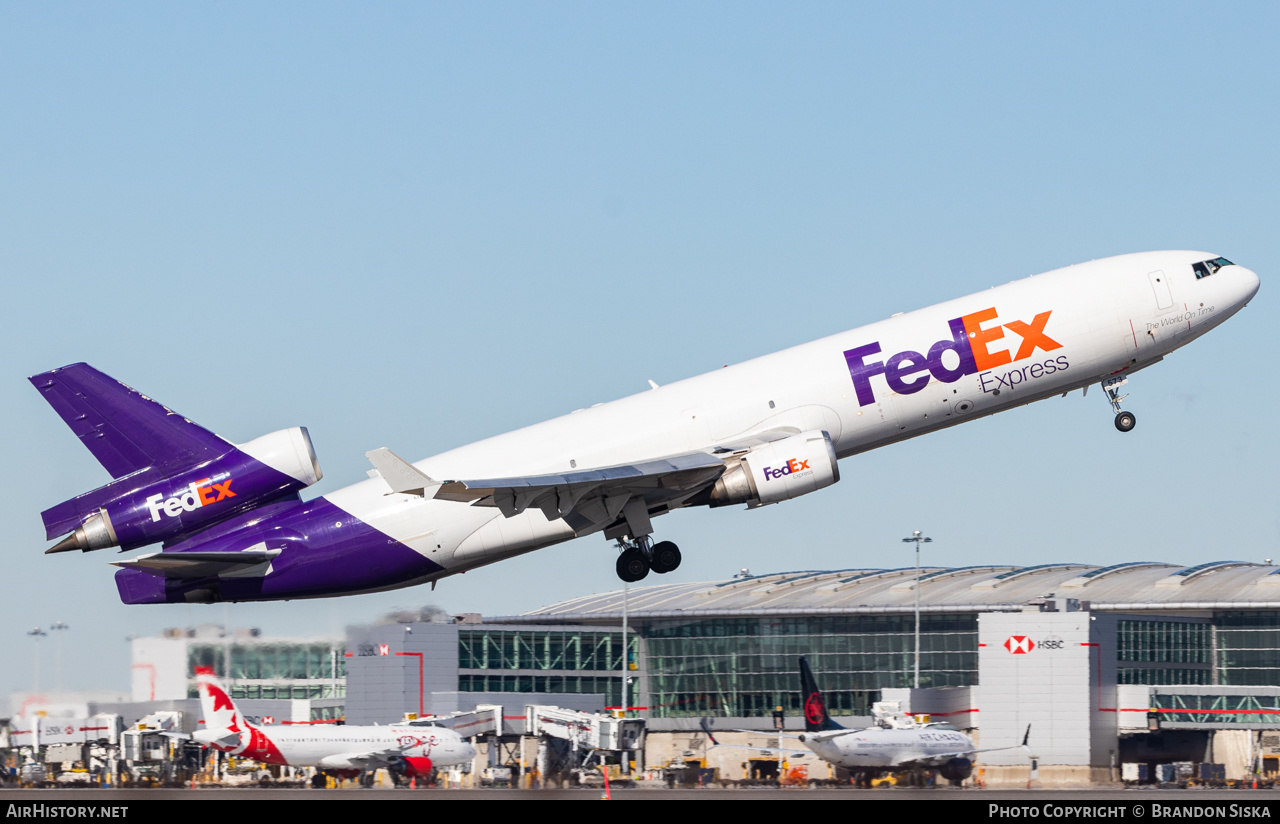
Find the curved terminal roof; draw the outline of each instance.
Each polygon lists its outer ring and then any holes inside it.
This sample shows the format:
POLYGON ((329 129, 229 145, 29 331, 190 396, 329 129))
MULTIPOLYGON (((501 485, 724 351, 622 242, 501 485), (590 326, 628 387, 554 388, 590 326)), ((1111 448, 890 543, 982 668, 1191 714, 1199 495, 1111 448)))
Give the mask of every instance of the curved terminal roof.
MULTIPOLYGON (((1078 600, 1083 608, 1099 611, 1177 611, 1249 609, 1280 609, 1280 567, 1237 561, 1214 562, 1185 567, 1161 562, 1143 561, 1101 566, 1063 562, 1034 566, 992 565, 957 568, 923 567, 920 572, 920 609, 927 613, 963 613, 1018 610, 1051 598, 1078 600)), ((696 583, 670 583, 630 589, 627 613, 639 620, 693 617, 730 617, 744 615, 820 615, 912 613, 915 602, 915 568, 879 569, 861 568, 783 572, 696 583)), ((516 616, 487 621, 508 623, 611 622, 621 619, 623 590, 576 598, 516 616)))

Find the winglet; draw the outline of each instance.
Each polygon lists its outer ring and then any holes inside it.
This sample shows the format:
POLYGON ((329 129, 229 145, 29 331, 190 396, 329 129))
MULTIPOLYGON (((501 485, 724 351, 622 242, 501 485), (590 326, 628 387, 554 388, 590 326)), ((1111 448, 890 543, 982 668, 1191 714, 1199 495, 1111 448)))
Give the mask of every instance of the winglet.
POLYGON ((713 746, 718 746, 719 742, 714 737, 710 728, 710 722, 708 718, 704 717, 700 719, 700 726, 709 739, 713 746))
POLYGON ((417 495, 428 499, 433 498, 442 484, 432 479, 398 456, 387 448, 380 448, 364 453, 374 467, 394 492, 417 495))
POLYGON ((1028 745, 1029 737, 1031 728, 1031 724, 1028 724, 1021 746, 1026 748, 1028 745))

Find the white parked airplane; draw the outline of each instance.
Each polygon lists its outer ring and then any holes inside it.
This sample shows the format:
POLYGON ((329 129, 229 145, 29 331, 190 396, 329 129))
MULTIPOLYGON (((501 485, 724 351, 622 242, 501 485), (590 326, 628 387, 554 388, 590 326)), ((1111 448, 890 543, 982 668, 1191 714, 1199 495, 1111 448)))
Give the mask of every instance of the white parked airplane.
POLYGON ((193 733, 192 738, 205 746, 263 763, 299 767, 315 767, 319 772, 351 777, 384 767, 398 777, 429 776, 434 768, 465 763, 475 758, 475 749, 456 732, 443 727, 420 725, 354 726, 324 724, 256 726, 243 717, 210 668, 198 667, 197 678, 205 727, 193 733))
MULTIPOLYGON (((806 733, 797 737, 806 747, 823 760, 850 771, 860 784, 869 785, 872 779, 885 773, 912 773, 927 769, 936 769, 941 776, 957 786, 972 774, 973 756, 980 753, 1027 747, 1030 731, 1029 726, 1021 744, 1011 747, 977 749, 969 737, 948 723, 918 723, 911 717, 899 712, 877 714, 878 726, 854 729, 845 728, 830 718, 823 698, 806 659, 800 657, 801 692, 806 733)), ((702 728, 714 745, 719 745, 712 733, 708 719, 703 718, 702 728)))
POLYGON ((70 534, 48 552, 118 546, 127 550, 162 541, 164 550, 117 562, 117 586, 125 603, 269 600, 373 592, 428 582, 595 532, 618 542, 617 573, 626 582, 676 569, 682 554, 673 542, 652 543, 653 518, 684 506, 771 505, 838 482, 838 459, 1097 383, 1102 385, 1122 433, 1136 424, 1119 391, 1129 376, 1212 329, 1244 307, 1260 286, 1256 273, 1209 252, 1167 251, 1119 256, 1060 269, 903 315, 578 412, 409 464, 385 448, 369 452, 374 478, 306 502, 297 493, 321 477, 305 428, 285 430, 236 446, 82 363, 30 378, 116 481, 43 512, 48 538, 70 534))

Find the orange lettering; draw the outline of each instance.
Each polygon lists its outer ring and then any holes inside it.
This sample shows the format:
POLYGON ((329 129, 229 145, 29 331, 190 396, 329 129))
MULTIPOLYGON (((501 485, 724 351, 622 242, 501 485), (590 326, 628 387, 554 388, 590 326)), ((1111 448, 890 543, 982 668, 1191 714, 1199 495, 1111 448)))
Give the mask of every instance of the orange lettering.
POLYGON ((1014 321, 1004 325, 1022 337, 1023 341, 1016 354, 1015 361, 1030 357, 1037 347, 1046 352, 1062 347, 1061 344, 1044 334, 1044 328, 1052 311, 1047 311, 1036 315, 1030 324, 1020 321, 1014 321))
POLYGON ((981 329, 981 323, 996 318, 997 310, 993 307, 988 309, 962 316, 961 320, 967 333, 977 371, 984 371, 1012 362, 1008 351, 989 352, 987 346, 989 342, 997 340, 1004 336, 1002 327, 998 325, 987 329, 981 329))

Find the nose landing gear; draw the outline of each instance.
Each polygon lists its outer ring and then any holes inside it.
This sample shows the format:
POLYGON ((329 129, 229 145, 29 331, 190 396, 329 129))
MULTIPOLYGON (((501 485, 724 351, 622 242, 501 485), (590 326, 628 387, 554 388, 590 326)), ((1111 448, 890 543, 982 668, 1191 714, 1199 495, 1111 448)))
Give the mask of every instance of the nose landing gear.
POLYGON ((1110 378, 1102 382, 1102 386, 1108 397, 1109 402, 1116 414, 1114 421, 1115 427, 1121 432, 1128 432, 1136 426, 1136 416, 1130 412, 1126 412, 1121 409, 1120 404, 1128 395, 1119 395, 1119 388, 1127 383, 1127 378, 1121 375, 1110 378))

